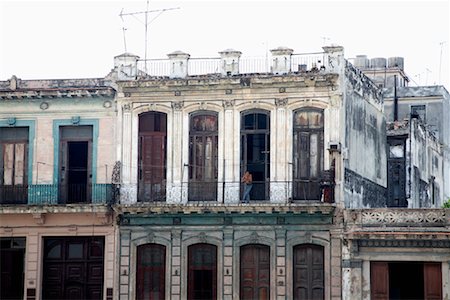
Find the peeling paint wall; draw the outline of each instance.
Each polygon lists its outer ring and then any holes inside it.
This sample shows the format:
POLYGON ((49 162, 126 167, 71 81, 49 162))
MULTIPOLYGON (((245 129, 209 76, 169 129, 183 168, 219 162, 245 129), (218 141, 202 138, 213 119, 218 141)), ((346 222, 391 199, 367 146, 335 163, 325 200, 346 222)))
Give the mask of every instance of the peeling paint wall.
POLYGON ((345 137, 345 147, 347 151, 344 158, 345 175, 344 196, 346 207, 354 208, 361 207, 376 207, 385 206, 386 200, 385 189, 387 185, 386 154, 386 141, 385 118, 383 112, 383 101, 380 89, 375 86, 373 82, 360 71, 347 62, 345 70, 345 137))

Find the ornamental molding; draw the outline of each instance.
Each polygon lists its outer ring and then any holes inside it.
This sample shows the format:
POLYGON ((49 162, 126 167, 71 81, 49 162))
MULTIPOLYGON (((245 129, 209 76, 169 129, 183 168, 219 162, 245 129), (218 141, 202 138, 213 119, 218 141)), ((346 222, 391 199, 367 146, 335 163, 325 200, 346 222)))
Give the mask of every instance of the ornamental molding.
POLYGON ((235 105, 235 101, 233 100, 224 100, 222 104, 225 109, 233 109, 233 108, 235 105))
POLYGON ((183 109, 184 105, 184 102, 182 101, 175 101, 171 102, 172 109, 174 110, 178 110, 178 111, 183 109))
POLYGON ((279 98, 275 99, 275 105, 278 107, 283 107, 287 106, 288 102, 288 98, 279 98))
POLYGON ((406 248, 404 247, 425 248, 450 248, 450 240, 392 240, 369 240, 363 239, 365 240, 358 240, 358 246, 361 247, 399 247, 406 248))
POLYGON ((372 211, 362 212, 362 224, 366 225, 393 224, 431 224, 435 225, 444 224, 446 221, 446 216, 444 210, 432 211, 408 211, 405 210, 401 211, 372 211))

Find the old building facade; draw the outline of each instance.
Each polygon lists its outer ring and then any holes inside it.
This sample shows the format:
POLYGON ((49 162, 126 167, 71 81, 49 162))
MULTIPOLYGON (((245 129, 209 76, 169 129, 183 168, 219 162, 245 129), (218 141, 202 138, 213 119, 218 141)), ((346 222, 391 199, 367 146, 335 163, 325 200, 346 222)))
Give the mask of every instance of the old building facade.
POLYGON ((280 47, 271 51, 270 62, 243 57, 241 52, 230 49, 222 51, 217 58, 198 59, 180 51, 169 54, 166 60, 141 60, 133 54, 125 53, 114 58, 114 69, 103 79, 43 80, 21 80, 16 77, 0 82, 1 202, 0 236, 2 244, 2 284, 23 282, 0 298, 61 299, 387 299, 398 296, 405 298, 406 282, 413 279, 416 288, 411 295, 428 299, 448 298, 450 213, 440 207, 445 197, 445 164, 440 143, 416 120, 386 128, 386 115, 383 90, 362 71, 345 60, 342 46, 330 46, 317 53, 295 54, 292 49, 280 47), (411 162, 421 170, 438 156, 437 167, 419 178, 434 176, 439 197, 426 199, 428 204, 392 205, 394 198, 389 189, 389 164, 393 162, 388 145, 396 136, 411 142, 415 155, 411 162), (249 203, 243 203, 243 193, 249 187, 241 180, 246 170, 252 175, 249 203), (403 280, 392 280, 402 273, 413 274, 403 280), (3 261, 10 261, 22 267, 17 269, 3 261), (429 156, 422 158, 422 148, 430 152, 429 156))

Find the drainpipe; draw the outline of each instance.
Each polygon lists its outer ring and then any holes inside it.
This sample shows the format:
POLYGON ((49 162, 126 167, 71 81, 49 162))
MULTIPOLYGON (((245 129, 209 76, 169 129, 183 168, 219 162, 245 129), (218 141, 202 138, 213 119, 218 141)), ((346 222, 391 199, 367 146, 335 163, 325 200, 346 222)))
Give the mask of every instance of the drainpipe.
POLYGON ((394 75, 394 122, 398 121, 398 105, 397 88, 397 75, 394 75))

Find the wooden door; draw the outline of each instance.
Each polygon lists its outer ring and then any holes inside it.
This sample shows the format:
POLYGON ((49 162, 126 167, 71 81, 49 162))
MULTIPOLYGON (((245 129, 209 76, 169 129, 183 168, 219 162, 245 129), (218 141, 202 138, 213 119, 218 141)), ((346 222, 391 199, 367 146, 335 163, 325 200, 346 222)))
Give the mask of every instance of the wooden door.
POLYGON ((371 300, 389 300, 389 266, 387 262, 371 262, 370 267, 370 278, 371 300))
POLYGON ((57 237, 55 238, 44 238, 44 247, 43 278, 42 283, 43 289, 42 293, 43 299, 103 299, 104 239, 103 237, 75 237, 67 238, 57 237))
POLYGON ((293 271, 293 278, 294 282, 293 287, 294 299, 305 300, 317 300, 324 299, 324 251, 322 246, 316 245, 299 245, 294 247, 293 256, 294 262, 293 271))
POLYGON ((0 299, 23 299, 24 295, 24 272, 25 250, 26 239, 17 237, 13 238, 0 238, 0 299))
POLYGON ((424 300, 438 300, 442 299, 442 280, 441 263, 424 263, 424 300))
POLYGON ((217 299, 217 248, 215 245, 207 244, 195 244, 188 247, 188 299, 192 300, 196 299, 201 300, 217 299))
POLYGON ((137 247, 137 263, 136 296, 138 300, 161 300, 165 299, 165 257, 166 253, 165 246, 156 244, 148 244, 137 247))
POLYGON ((270 247, 264 245, 253 244, 242 246, 240 250, 240 299, 246 299, 250 300, 257 299, 261 300, 270 299, 270 247))
POLYGON ((313 108, 306 108, 294 112, 293 145, 293 199, 298 200, 321 200, 321 190, 320 185, 323 175, 323 164, 324 156, 323 152, 324 144, 324 119, 322 110, 313 108))
POLYGON ((140 139, 139 172, 139 201, 165 201, 165 152, 166 138, 165 133, 154 132, 147 134, 141 134, 140 139))

